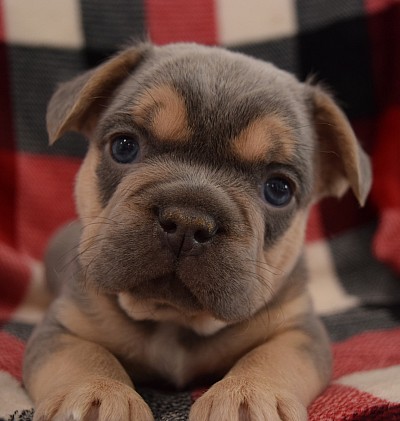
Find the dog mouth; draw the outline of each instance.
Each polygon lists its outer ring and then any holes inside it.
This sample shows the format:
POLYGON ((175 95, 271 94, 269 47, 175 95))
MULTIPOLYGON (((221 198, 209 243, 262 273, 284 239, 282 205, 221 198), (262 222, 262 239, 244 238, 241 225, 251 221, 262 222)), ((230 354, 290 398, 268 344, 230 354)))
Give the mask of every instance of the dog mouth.
POLYGON ((199 300, 176 274, 171 274, 143 281, 138 285, 130 289, 129 293, 133 295, 136 299, 145 300, 150 300, 156 303, 157 308, 162 309, 171 308, 193 312, 202 311, 203 307, 199 300))

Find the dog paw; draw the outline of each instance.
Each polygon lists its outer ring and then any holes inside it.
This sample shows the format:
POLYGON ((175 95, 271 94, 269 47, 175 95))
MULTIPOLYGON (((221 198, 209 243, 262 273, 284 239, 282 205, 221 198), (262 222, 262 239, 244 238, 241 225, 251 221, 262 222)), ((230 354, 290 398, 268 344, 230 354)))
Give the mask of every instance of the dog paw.
POLYGON ((191 410, 189 418, 190 421, 303 421, 307 420, 307 410, 298 400, 288 393, 275 392, 251 379, 242 377, 227 377, 214 385, 202 396, 195 402, 191 410))
POLYGON ((33 421, 135 421, 139 420, 144 421, 154 421, 154 418, 149 407, 135 390, 125 384, 109 379, 97 379, 72 388, 65 393, 53 396, 40 403, 35 411, 33 421))

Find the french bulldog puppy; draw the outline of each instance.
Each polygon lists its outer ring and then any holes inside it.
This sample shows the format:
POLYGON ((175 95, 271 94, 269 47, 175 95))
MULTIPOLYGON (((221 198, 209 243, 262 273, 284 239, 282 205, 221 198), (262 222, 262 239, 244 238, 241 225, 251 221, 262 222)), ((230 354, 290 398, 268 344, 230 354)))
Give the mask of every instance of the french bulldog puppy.
POLYGON ((332 370, 329 339, 314 312, 307 286, 307 269, 303 258, 304 234, 310 207, 324 196, 340 196, 350 187, 361 205, 365 203, 371 182, 370 164, 343 113, 321 87, 299 81, 268 63, 220 48, 186 44, 174 44, 160 47, 141 42, 124 50, 104 64, 60 86, 49 103, 47 121, 51 144, 68 131, 79 131, 88 138, 89 148, 76 180, 76 201, 79 221, 64 228, 53 241, 47 259, 48 282, 57 295, 43 322, 37 327, 27 347, 24 368, 24 382, 36 406, 34 421, 100 420, 105 421, 151 421, 154 415, 133 386, 139 384, 181 389, 204 383, 212 386, 192 405, 190 421, 281 420, 307 420, 307 407, 327 384, 332 370))

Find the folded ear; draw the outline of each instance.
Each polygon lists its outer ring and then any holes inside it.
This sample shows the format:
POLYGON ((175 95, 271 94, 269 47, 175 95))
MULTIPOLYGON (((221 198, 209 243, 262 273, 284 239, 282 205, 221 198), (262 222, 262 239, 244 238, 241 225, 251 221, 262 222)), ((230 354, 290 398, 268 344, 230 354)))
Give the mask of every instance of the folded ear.
POLYGON ((48 105, 46 118, 50 144, 52 144, 66 132, 71 131, 89 132, 97 120, 98 115, 109 101, 116 88, 127 78, 134 67, 138 64, 145 53, 149 48, 149 44, 144 43, 124 50, 103 64, 92 70, 88 71, 72 80, 61 85, 53 95, 48 105))
POLYGON ((334 196, 339 197, 343 195, 350 186, 360 205, 364 205, 370 189, 372 180, 371 164, 369 158, 361 147, 349 122, 345 115, 335 103, 329 94, 319 87, 313 86, 311 90, 314 122, 317 135, 317 158, 318 164, 317 177, 317 192, 318 198, 326 196, 334 196))

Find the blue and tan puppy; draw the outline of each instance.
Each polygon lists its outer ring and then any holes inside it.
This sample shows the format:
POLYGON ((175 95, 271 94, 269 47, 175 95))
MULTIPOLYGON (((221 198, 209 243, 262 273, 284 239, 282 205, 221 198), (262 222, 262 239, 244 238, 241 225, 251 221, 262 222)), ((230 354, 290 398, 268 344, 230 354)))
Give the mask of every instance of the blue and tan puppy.
POLYGON ((144 421, 154 418, 148 406, 134 389, 135 384, 182 388, 202 383, 214 385, 194 404, 189 420, 306 420, 308 404, 323 390, 330 378, 331 358, 327 336, 312 308, 307 287, 307 272, 302 255, 307 214, 312 204, 325 195, 341 196, 349 186, 363 205, 371 183, 370 165, 343 113, 321 88, 298 82, 293 76, 267 63, 218 48, 181 44, 158 47, 143 43, 127 49, 99 67, 59 87, 48 107, 48 129, 51 143, 71 129, 83 133, 89 141, 89 149, 76 181, 76 199, 80 222, 67 228, 54 240, 49 252, 49 283, 59 292, 44 321, 34 332, 27 349, 23 380, 36 406, 35 421, 61 420, 144 421), (77 259, 70 259, 69 250, 76 250, 77 259))

